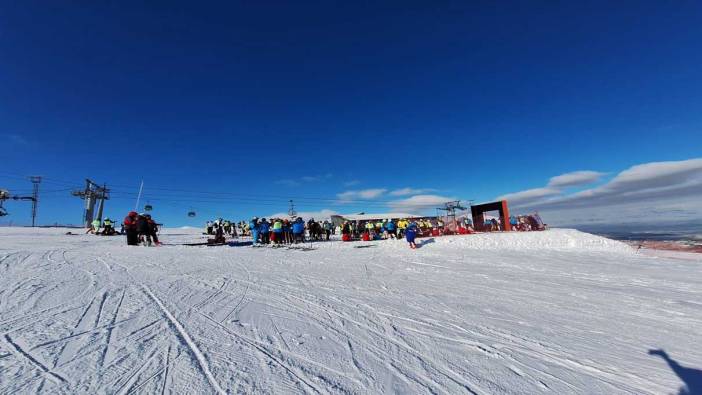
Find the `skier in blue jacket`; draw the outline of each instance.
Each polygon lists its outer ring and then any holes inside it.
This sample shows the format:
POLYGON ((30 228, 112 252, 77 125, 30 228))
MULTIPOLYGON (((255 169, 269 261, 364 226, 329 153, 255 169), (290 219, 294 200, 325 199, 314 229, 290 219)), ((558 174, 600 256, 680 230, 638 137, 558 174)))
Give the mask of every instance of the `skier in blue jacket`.
POLYGON ((270 225, 268 221, 264 218, 262 218, 260 225, 259 224, 260 228, 261 242, 264 244, 269 244, 270 242, 270 225))
POLYGON ((410 223, 405 232, 405 236, 407 241, 412 249, 416 249, 417 247, 415 243, 415 238, 417 233, 418 225, 413 221, 414 222, 410 223))
POLYGON ((304 231, 305 225, 302 219, 303 218, 298 217, 296 221, 293 223, 292 228, 293 235, 295 243, 302 242, 304 242, 304 231))
POLYGON ((397 231, 395 223, 390 219, 386 222, 385 226, 386 232, 387 230, 388 237, 393 239, 397 239, 397 231))
POLYGON ((251 232, 253 243, 255 246, 258 242, 260 228, 259 227, 258 219, 257 217, 253 217, 249 224, 249 227, 251 232))

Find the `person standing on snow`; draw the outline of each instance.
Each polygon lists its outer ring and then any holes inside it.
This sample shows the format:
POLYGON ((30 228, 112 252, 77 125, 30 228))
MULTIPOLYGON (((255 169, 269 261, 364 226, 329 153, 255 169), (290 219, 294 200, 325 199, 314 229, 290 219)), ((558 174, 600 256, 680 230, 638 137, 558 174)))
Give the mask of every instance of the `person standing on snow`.
POLYGON ((385 225, 385 228, 387 232, 389 238, 396 239, 397 239, 397 233, 396 226, 392 219, 388 219, 388 220, 385 225))
POLYGON ((256 245, 258 243, 259 235, 259 228, 258 219, 257 217, 253 217, 249 224, 249 227, 251 234, 253 242, 253 245, 256 245))
POLYGON ((138 214, 132 210, 125 218, 123 224, 127 238, 127 245, 138 245, 137 220, 138 214))
POLYGON ((274 237, 274 243, 278 245, 283 243, 283 224, 282 220, 278 218, 274 220, 272 229, 274 237))
POLYGON ((91 225, 86 232, 86 234, 88 233, 99 234, 99 231, 101 223, 99 219, 96 219, 91 222, 91 225))
POLYGON ((370 237, 372 238, 372 234, 373 234, 375 228, 373 223, 372 221, 368 221, 365 225, 365 229, 369 236, 370 237))
POLYGON ((103 235, 107 235, 109 236, 114 234, 115 232, 113 226, 113 224, 110 218, 105 218, 103 222, 104 227, 103 234, 103 235))
POLYGON ((323 223, 323 228, 325 232, 326 237, 326 241, 328 241, 330 240, 330 236, 332 232, 333 226, 331 222, 326 220, 323 223))
POLYGON ((151 227, 148 221, 147 214, 140 214, 137 218, 136 224, 137 228, 138 237, 139 241, 144 243, 145 246, 150 246, 152 242, 151 237, 151 227))
POLYGON ((404 236, 405 230, 408 225, 408 224, 407 220, 403 218, 404 219, 400 219, 397 224, 398 233, 398 237, 403 238, 404 236))
POLYGON ((269 244, 270 242, 270 225, 266 218, 262 218, 261 222, 259 226, 260 228, 261 242, 264 244, 269 244))
POLYGON ((414 249, 418 248, 417 247, 415 243, 415 240, 418 228, 417 223, 413 222, 408 225, 408 226, 405 232, 405 236, 407 241, 409 244, 410 248, 414 249))
POLYGON ((305 225, 301 217, 298 217, 293 224, 292 227, 293 236, 295 244, 299 243, 300 242, 304 242, 304 237, 305 225))
POLYGON ((145 216, 147 221, 149 225, 149 235, 153 241, 156 246, 161 245, 157 235, 158 229, 158 225, 152 218, 150 214, 146 214, 145 216))

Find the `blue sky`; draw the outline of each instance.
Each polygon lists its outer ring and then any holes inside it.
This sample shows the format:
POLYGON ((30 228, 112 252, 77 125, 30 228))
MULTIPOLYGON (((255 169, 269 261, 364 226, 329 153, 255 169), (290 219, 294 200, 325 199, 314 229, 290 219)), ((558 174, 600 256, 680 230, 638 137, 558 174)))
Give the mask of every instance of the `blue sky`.
MULTIPOLYGON (((702 217, 702 210, 692 197, 702 190, 697 159, 702 157, 702 7, 699 2, 589 2, 585 4, 557 4, 550 2, 400 2, 333 4, 329 2, 162 2, 113 2, 109 4, 28 1, 0 5, 0 140, 2 144, 0 187, 21 193, 32 188, 22 175, 45 175, 39 223, 77 223, 83 203, 65 191, 89 178, 114 188, 107 215, 120 218, 132 206, 141 179, 154 212, 163 222, 174 225, 199 224, 207 216, 244 217, 284 212, 291 197, 301 211, 369 212, 396 209, 420 210, 449 198, 484 200, 546 187, 552 177, 579 171, 596 172, 590 178, 546 194, 516 195, 515 206, 549 212, 549 201, 556 200, 555 222, 592 219, 625 203, 619 198, 592 206, 559 202, 571 194, 602 187, 622 195, 618 176, 634 167, 654 163, 645 169, 652 184, 624 184, 653 191, 636 202, 639 211, 661 206, 684 211, 686 217, 702 217), (193 220, 184 216, 191 208, 201 214, 193 220), (672 170, 658 162, 677 162, 672 170)), ((28 223, 29 203, 6 202, 10 215, 0 222, 28 223)))

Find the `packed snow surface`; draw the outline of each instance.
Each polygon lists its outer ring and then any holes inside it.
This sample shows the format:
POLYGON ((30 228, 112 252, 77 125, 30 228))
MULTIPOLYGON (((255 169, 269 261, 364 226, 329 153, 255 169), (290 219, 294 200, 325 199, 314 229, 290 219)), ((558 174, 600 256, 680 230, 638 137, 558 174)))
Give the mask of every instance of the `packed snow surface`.
POLYGON ((168 245, 157 248, 127 247, 123 236, 66 235, 67 229, 34 229, 0 228, 0 393, 329 393, 568 394, 664 394, 677 392, 683 383, 661 357, 648 354, 649 349, 662 349, 683 367, 702 368, 702 256, 677 260, 675 255, 642 254, 621 243, 572 230, 521 233, 485 234, 421 239, 421 248, 411 251, 403 241, 313 243, 299 249, 242 246, 188 247, 175 244, 203 240, 197 229, 172 229, 161 237, 168 245))

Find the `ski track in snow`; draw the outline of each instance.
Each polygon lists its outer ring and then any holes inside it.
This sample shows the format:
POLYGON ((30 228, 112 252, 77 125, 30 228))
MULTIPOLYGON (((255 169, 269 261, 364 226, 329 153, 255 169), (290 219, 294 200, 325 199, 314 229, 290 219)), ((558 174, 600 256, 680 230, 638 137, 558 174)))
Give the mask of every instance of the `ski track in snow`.
MULTIPOLYGON (((311 249, 165 246, 158 248, 126 247, 122 237, 70 236, 62 229, 0 229, 0 393, 277 393, 344 394, 377 393, 487 394, 584 393, 657 394, 677 392, 683 384, 660 359, 647 354, 648 349, 661 348, 688 367, 702 368, 702 303, 702 256, 641 254, 620 243, 571 230, 525 233, 477 235, 424 239, 418 250, 412 251, 401 241, 306 243, 311 249)), ((171 245, 201 239, 197 231, 176 230, 161 237, 171 245)))

